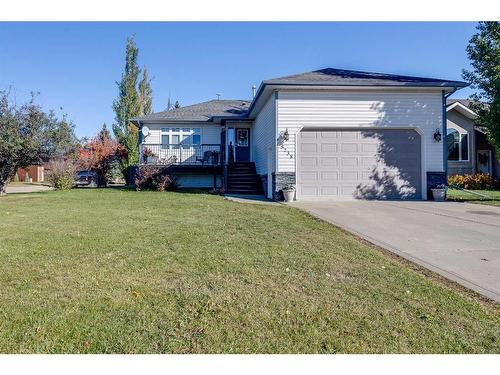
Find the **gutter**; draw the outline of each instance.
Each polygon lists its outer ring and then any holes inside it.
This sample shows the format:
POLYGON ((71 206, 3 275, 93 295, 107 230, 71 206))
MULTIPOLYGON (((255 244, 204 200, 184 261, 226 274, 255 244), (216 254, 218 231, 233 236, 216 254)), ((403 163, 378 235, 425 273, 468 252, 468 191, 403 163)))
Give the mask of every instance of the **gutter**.
POLYGON ((200 125, 205 124, 211 125, 216 124, 211 121, 207 120, 208 121, 192 120, 188 120, 156 119, 139 119, 136 118, 128 120, 132 123, 137 126, 142 122, 144 125, 145 123, 164 124, 176 123, 183 124, 191 124, 195 123, 200 125))
POLYGON ((187 124, 210 125, 221 125, 223 121, 247 121, 252 120, 248 117, 236 116, 214 116, 206 120, 197 120, 181 119, 183 120, 175 119, 157 119, 139 118, 135 118, 128 120, 136 126, 140 126, 141 121, 144 124, 148 123, 155 124, 187 124))

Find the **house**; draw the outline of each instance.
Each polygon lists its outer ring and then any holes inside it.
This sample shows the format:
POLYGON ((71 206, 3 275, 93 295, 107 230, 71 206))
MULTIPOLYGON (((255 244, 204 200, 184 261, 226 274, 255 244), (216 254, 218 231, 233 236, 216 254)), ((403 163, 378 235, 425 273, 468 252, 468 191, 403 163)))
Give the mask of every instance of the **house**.
POLYGON ((264 193, 269 199, 280 199, 282 189, 288 185, 296 185, 296 200, 367 199, 426 199, 430 187, 446 182, 446 173, 448 154, 445 139, 446 133, 446 98, 457 90, 466 86, 465 82, 327 68, 310 72, 263 81, 251 102, 244 100, 215 100, 132 119, 141 130, 139 145, 142 164, 168 164, 177 177, 181 187, 223 187, 225 191, 239 193, 264 193))
POLYGON ((490 175, 497 180, 500 176, 500 165, 494 148, 488 141, 483 129, 476 124, 477 115, 470 107, 470 101, 462 99, 447 100, 447 135, 446 139, 448 158, 448 175, 485 173, 490 175))

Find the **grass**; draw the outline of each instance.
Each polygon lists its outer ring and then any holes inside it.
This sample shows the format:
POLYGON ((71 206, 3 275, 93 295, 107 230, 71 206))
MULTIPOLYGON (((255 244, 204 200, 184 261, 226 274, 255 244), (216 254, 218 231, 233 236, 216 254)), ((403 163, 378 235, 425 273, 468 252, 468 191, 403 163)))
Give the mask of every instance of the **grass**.
POLYGON ((382 253, 337 228, 290 207, 242 204, 203 194, 139 192, 111 189, 74 191, 13 195, 0 198, 0 352, 23 353, 500 353, 500 308, 426 277, 419 270, 382 253))
POLYGON ((455 189, 448 189, 447 195, 447 199, 451 200, 483 204, 495 206, 500 206, 500 190, 471 190, 474 192, 479 193, 486 196, 486 198, 473 194, 469 192, 455 189))

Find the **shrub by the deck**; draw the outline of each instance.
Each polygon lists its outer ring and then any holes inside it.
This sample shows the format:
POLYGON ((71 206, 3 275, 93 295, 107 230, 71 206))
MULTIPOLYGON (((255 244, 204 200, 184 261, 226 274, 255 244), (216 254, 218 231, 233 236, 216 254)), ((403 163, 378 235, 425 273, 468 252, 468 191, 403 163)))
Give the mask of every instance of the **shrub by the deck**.
POLYGON ((135 185, 137 190, 153 190, 158 191, 175 190, 177 186, 175 180, 170 171, 170 168, 165 166, 158 166, 142 165, 137 168, 135 179, 135 185))

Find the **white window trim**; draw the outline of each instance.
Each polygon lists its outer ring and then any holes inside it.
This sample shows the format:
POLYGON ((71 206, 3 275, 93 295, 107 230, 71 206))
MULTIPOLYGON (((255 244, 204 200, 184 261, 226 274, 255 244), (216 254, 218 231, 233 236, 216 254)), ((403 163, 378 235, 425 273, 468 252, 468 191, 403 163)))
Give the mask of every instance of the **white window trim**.
POLYGON ((454 127, 448 127, 448 130, 455 130, 459 134, 458 147, 458 154, 459 158, 456 160, 452 160, 448 159, 449 162, 468 162, 471 160, 470 157, 470 135, 468 131, 464 130, 460 130, 454 127), (463 135, 467 135, 467 154, 468 158, 466 159, 462 159, 462 137, 463 135))
POLYGON ((200 127, 180 127, 177 126, 173 127, 160 127, 160 141, 162 135, 169 135, 169 142, 173 142, 173 137, 178 135, 179 139, 179 143, 175 144, 173 143, 169 143, 169 149, 176 149, 180 147, 187 148, 193 148, 202 145, 202 135, 200 127), (196 134, 200 136, 200 144, 195 146, 192 142, 192 136, 196 134), (191 141, 186 145, 182 145, 182 143, 186 137, 191 141), (178 130, 173 131, 177 128, 178 130), (186 131, 184 130, 189 129, 186 131))

